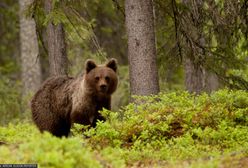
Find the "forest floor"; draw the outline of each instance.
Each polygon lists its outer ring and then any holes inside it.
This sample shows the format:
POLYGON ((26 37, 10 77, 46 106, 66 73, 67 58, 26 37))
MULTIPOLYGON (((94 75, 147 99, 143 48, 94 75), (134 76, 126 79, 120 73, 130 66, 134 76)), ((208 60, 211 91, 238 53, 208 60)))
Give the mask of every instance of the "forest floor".
POLYGON ((19 121, 14 121, 4 126, 0 126, 0 163, 12 164, 15 163, 38 163, 40 167, 51 167, 66 168, 77 167, 81 168, 104 167, 110 168, 139 167, 194 168, 244 168, 248 166, 248 93, 244 91, 239 91, 221 90, 210 95, 204 94, 197 96, 182 92, 178 93, 174 92, 151 97, 143 97, 137 98, 144 103, 140 105, 130 104, 116 112, 104 110, 101 112, 108 120, 103 123, 99 121, 95 129, 88 129, 84 126, 75 124, 71 130, 71 135, 67 138, 57 138, 46 132, 42 135, 30 119, 19 121), (88 130, 82 133, 82 129, 88 130))

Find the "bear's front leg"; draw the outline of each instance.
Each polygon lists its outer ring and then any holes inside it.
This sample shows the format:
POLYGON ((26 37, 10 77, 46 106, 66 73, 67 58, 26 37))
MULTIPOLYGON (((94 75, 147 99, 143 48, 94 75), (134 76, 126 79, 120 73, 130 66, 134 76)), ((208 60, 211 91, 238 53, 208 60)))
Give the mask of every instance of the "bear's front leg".
POLYGON ((93 118, 91 122, 90 120, 90 117, 89 116, 90 112, 86 111, 81 111, 77 110, 79 111, 73 111, 75 112, 71 113, 71 119, 72 123, 76 123, 84 125, 91 125, 93 121, 93 118))
POLYGON ((102 116, 98 111, 97 114, 93 121, 91 125, 91 127, 95 128, 96 126, 97 121, 101 121, 105 122, 106 120, 106 118, 102 116))

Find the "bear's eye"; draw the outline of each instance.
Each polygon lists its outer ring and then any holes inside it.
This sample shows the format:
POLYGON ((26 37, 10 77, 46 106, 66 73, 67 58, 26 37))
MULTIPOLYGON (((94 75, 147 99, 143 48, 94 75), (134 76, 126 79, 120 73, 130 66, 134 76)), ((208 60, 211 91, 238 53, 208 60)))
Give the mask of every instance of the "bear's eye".
POLYGON ((100 77, 99 78, 98 76, 94 78, 96 79, 94 80, 99 81, 100 77))
POLYGON ((105 79, 108 83, 110 81, 110 77, 106 76, 105 79))

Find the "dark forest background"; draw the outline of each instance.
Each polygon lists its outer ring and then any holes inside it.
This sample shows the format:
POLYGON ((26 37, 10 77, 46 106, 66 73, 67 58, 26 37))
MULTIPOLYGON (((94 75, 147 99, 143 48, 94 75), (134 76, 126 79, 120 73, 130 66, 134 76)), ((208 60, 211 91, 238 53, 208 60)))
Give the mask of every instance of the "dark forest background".
MULTIPOLYGON (((147 95, 161 92, 187 90, 192 93, 199 94, 203 92, 209 93, 224 88, 248 90, 248 44, 247 40, 248 34, 248 0, 235 1, 231 0, 157 0, 138 3, 121 0, 85 0, 81 1, 75 0, 37 0, 33 1, 27 0, 1 0, 0 5, 0 115, 1 123, 6 123, 11 119, 25 115, 24 111, 28 111, 27 105, 32 95, 46 78, 51 75, 67 74, 73 76, 83 73, 84 63, 87 58, 95 59, 97 63, 103 63, 110 58, 117 58, 119 65, 119 86, 113 97, 113 109, 117 109, 129 103, 130 95, 147 95), (149 42, 141 38, 140 41, 155 47, 151 55, 143 54, 149 51, 141 47, 142 54, 136 53, 128 47, 137 45, 131 39, 130 33, 133 29, 138 30, 149 30, 155 38, 149 42), (146 87, 143 87, 139 75, 134 75, 135 67, 142 69, 143 75, 151 77, 147 80, 156 82, 150 85, 152 92, 146 91, 146 87), (159 78, 146 72, 151 62, 155 62, 156 66, 151 70, 157 72, 159 78), (129 24, 140 17, 144 24, 129 24), (132 12, 133 7, 140 10, 132 12), (140 91, 135 86, 141 87, 140 91), (129 78, 132 78, 131 86, 129 78)), ((149 33, 139 35, 137 38, 149 36, 149 33)))

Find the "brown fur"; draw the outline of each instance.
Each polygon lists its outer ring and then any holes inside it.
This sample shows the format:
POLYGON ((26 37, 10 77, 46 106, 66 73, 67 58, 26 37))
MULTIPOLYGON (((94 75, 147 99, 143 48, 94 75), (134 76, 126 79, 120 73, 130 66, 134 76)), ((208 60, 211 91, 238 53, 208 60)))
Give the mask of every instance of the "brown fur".
POLYGON ((111 95, 116 89, 118 80, 116 73, 117 68, 117 64, 115 59, 111 59, 106 65, 97 65, 91 60, 87 60, 86 63, 85 73, 82 77, 75 78, 64 76, 52 77, 46 80, 42 86, 37 92, 34 96, 31 102, 31 108, 32 112, 33 120, 42 133, 44 131, 49 131, 54 135, 59 137, 64 136, 69 136, 70 128, 73 123, 77 123, 85 125, 89 125, 95 128, 97 120, 105 121, 105 119, 99 112, 102 108, 111 109, 111 95))

